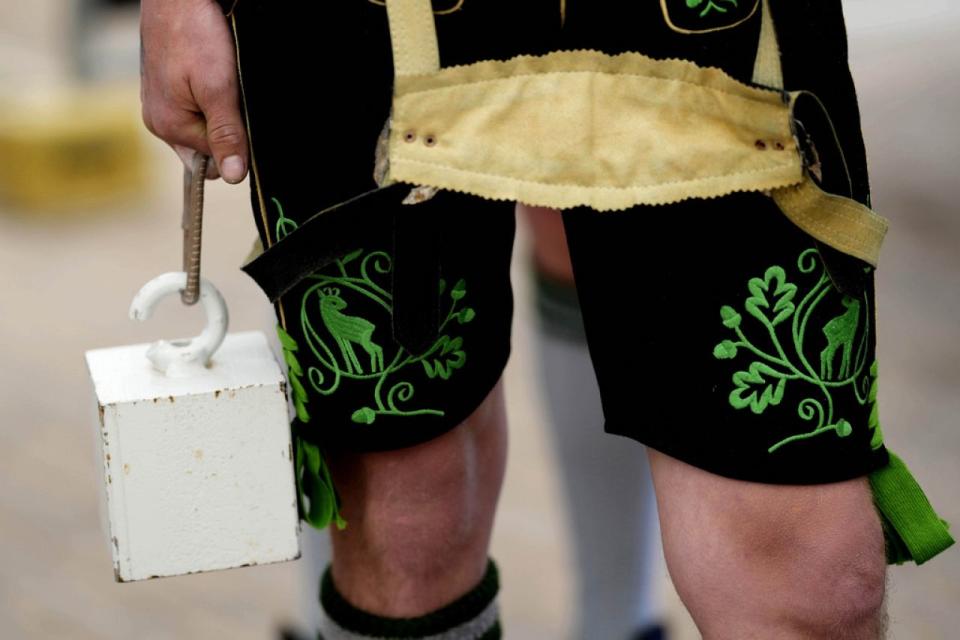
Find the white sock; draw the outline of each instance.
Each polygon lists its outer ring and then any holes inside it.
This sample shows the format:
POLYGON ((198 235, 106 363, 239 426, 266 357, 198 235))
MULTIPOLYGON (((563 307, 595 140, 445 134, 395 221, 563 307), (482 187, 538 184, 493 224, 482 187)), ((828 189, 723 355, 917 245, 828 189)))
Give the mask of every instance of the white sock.
POLYGON ((579 638, 625 639, 664 618, 659 589, 664 573, 655 498, 645 449, 633 441, 604 433, 600 396, 589 355, 573 287, 538 278, 537 288, 539 372, 551 419, 552 438, 559 460, 578 573, 579 638))

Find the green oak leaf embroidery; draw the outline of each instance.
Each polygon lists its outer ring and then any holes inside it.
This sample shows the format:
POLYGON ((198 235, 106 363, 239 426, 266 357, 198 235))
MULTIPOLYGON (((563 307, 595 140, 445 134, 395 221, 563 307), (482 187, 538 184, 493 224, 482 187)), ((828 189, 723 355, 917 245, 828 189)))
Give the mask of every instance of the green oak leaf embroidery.
POLYGON ((462 350, 463 340, 459 337, 451 340, 448 336, 442 336, 439 345, 439 353, 435 353, 433 357, 421 361, 428 378, 433 379, 438 377, 444 380, 448 380, 454 370, 462 368, 466 361, 466 353, 462 350))
MULTIPOLYGON (((686 0, 686 6, 691 9, 696 9, 702 6, 704 7, 699 14, 701 18, 706 16, 713 11, 721 13, 727 13, 728 8, 711 0, 686 0)), ((719 3, 727 2, 735 8, 738 7, 738 0, 718 0, 719 3)))
POLYGON ((834 288, 823 266, 816 248, 802 252, 797 261, 798 272, 816 279, 797 303, 800 287, 788 281, 785 269, 776 265, 769 267, 762 277, 750 278, 747 287, 750 294, 744 304, 748 319, 730 305, 722 306, 720 312, 723 327, 734 335, 717 343, 713 350, 714 359, 734 362, 743 352, 752 358, 747 370, 736 371, 732 376, 733 387, 728 396, 729 405, 736 410, 750 409, 756 416, 783 403, 788 385, 805 385, 817 394, 812 397, 801 397, 796 407, 797 417, 813 425, 811 430, 784 437, 767 448, 771 454, 791 443, 831 433, 840 438, 848 438, 854 431, 854 426, 848 419, 835 415, 834 395, 840 388, 851 392, 861 406, 872 404, 867 426, 872 432, 871 446, 876 449, 883 445, 876 408, 876 363, 867 371, 868 338, 870 334, 869 300, 865 293, 859 299, 843 296, 834 288), (812 339, 807 333, 813 329, 811 321, 814 311, 826 300, 842 312, 822 324, 812 339), (819 363, 808 355, 811 340, 818 344, 819 363), (750 325, 749 316, 758 321, 750 325))
POLYGON ((752 295, 746 300, 745 307, 750 314, 763 322, 768 322, 774 327, 790 317, 794 311, 795 307, 792 301, 797 291, 797 285, 787 282, 784 270, 778 266, 768 268, 763 278, 752 278, 749 282, 748 289, 752 295), (767 312, 772 309, 774 316, 772 320, 768 318, 767 312), (771 292, 771 287, 775 285, 775 287, 771 292))
POLYGON ((732 376, 735 388, 731 393, 729 399, 731 405, 737 409, 743 409, 749 407, 754 414, 761 414, 769 406, 779 405, 783 398, 786 384, 786 380, 782 374, 761 362, 753 362, 750 366, 748 371, 738 371, 732 376))

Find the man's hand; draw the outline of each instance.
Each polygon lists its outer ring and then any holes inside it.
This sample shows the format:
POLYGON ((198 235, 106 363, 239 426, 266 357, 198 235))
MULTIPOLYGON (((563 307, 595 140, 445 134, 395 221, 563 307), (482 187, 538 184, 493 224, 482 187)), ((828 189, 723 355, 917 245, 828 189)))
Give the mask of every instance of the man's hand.
POLYGON ((141 0, 141 94, 143 119, 148 130, 172 146, 188 167, 194 150, 214 157, 207 175, 212 179, 222 175, 227 182, 235 184, 243 180, 248 167, 246 134, 240 112, 237 68, 232 37, 220 6, 213 0, 141 0))

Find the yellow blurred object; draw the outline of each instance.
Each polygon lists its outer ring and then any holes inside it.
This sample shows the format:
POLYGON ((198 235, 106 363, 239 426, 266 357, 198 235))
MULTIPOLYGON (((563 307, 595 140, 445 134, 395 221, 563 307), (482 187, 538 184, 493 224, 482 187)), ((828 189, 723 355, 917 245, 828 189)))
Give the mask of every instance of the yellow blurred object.
POLYGON ((103 204, 144 187, 145 157, 140 129, 138 92, 135 87, 97 87, 25 91, 14 94, 0 95, 0 198, 18 208, 51 211, 76 210, 103 204))

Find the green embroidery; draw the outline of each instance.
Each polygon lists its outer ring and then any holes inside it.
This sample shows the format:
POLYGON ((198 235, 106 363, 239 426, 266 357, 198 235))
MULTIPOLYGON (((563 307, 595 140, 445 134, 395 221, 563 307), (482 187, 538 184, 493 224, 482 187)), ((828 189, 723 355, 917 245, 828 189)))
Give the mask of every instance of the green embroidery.
MULTIPOLYGON (((308 398, 311 391, 326 397, 334 394, 345 380, 365 382, 372 387, 371 405, 356 408, 351 417, 355 424, 373 424, 379 416, 445 415, 444 411, 432 408, 411 408, 417 385, 409 377, 419 363, 427 379, 449 380, 455 371, 463 367, 467 359, 463 337, 454 335, 454 326, 468 324, 476 318, 476 310, 462 304, 467 294, 467 281, 460 279, 449 292, 450 307, 434 344, 423 355, 415 356, 396 345, 397 351, 389 358, 385 353, 383 331, 378 333, 376 324, 349 309, 352 301, 357 309, 360 303, 377 305, 392 316, 392 295, 383 281, 392 273, 392 259, 386 252, 358 249, 336 261, 328 273, 316 273, 308 277, 308 285, 300 301, 300 322, 307 348, 318 364, 304 369, 297 358, 298 344, 279 326, 278 331, 284 350, 295 407, 302 422, 309 422, 308 398)), ((278 241, 297 229, 297 222, 285 216, 280 200, 272 198, 279 216, 274 230, 278 241)), ((446 281, 439 282, 441 296, 446 292, 446 281)))
POLYGON ((271 198, 272 201, 278 209, 279 215, 275 227, 275 237, 278 242, 294 231, 298 230, 298 224, 292 219, 286 217, 281 204, 276 198, 271 198))
POLYGON ((755 16, 760 8, 760 0, 660 0, 662 12, 668 27, 674 31, 685 34, 702 34, 735 28, 755 16))
POLYGON ((776 370, 760 362, 753 362, 750 366, 748 371, 740 371, 734 374, 733 379, 736 388, 730 395, 730 404, 737 409, 750 408, 752 412, 759 415, 769 406, 779 405, 783 397, 786 383, 786 379, 780 376, 776 370), (763 376, 766 375, 774 380, 769 380, 763 376))
MULTIPOLYGON (((392 271, 392 259, 386 252, 357 249, 335 262, 328 273, 316 273, 308 277, 306 291, 301 295, 300 322, 307 349, 318 364, 304 368, 297 354, 302 355, 301 346, 280 324, 276 328, 287 367, 292 399, 298 419, 305 424, 312 419, 307 407, 312 391, 326 397, 334 394, 345 380, 365 383, 371 387, 372 405, 357 408, 350 417, 355 424, 371 425, 381 416, 446 415, 441 409, 410 408, 416 391, 415 382, 408 378, 420 364, 427 379, 447 380, 467 363, 463 337, 454 335, 456 326, 467 325, 476 318, 476 310, 462 303, 467 295, 467 281, 460 279, 448 293, 450 305, 436 341, 423 355, 415 356, 398 346, 390 359, 378 341, 377 326, 357 313, 350 313, 351 302, 358 310, 362 303, 379 306, 392 317, 392 295, 381 279, 387 279, 392 271)), ((294 434, 298 503, 302 516, 313 526, 322 529, 334 521, 341 530, 347 525, 340 514, 340 505, 329 470, 318 447, 294 434)), ((279 214, 275 229, 277 242, 299 228, 295 221, 285 216, 281 203, 273 198, 279 214)), ((441 296, 446 292, 446 282, 441 279, 439 285, 441 296)))
MULTIPOLYGON (((699 17, 703 18, 710 14, 713 10, 720 13, 727 13, 728 8, 715 3, 713 0, 686 0, 687 7, 691 9, 696 9, 705 3, 703 10, 699 13, 699 17)), ((726 2, 731 4, 733 8, 738 8, 738 0, 718 0, 718 2, 726 2)))
POLYGON ((845 376, 849 375, 854 338, 859 324, 860 302, 845 296, 842 302, 848 311, 828 322, 823 328, 823 332, 829 342, 821 353, 821 377, 828 378, 833 378, 833 366, 836 352, 842 348, 842 358, 839 376, 845 376))
POLYGON ((310 423, 310 416, 306 408, 308 397, 306 390, 301 379, 304 375, 304 371, 295 354, 299 349, 297 343, 285 330, 282 326, 277 324, 276 331, 283 350, 284 359, 288 367, 288 378, 291 388, 291 395, 298 418, 304 423, 310 423))
POLYGON ((816 397, 805 397, 796 404, 799 418, 815 425, 811 430, 785 438, 769 447, 768 452, 773 453, 785 445, 831 432, 842 438, 850 436, 854 428, 848 420, 834 415, 833 390, 851 387, 859 404, 874 403, 868 427, 873 431, 872 447, 877 448, 883 443, 876 414, 876 363, 865 373, 869 332, 869 302, 865 293, 862 300, 844 297, 842 303, 846 311, 826 323, 821 330, 827 343, 820 353, 819 371, 813 368, 804 349, 810 318, 833 288, 814 248, 800 254, 796 265, 802 275, 817 275, 816 281, 799 302, 794 303, 800 288, 788 280, 786 271, 780 266, 770 266, 762 277, 752 278, 748 284, 749 295, 743 307, 764 331, 748 337, 744 330, 744 316, 730 305, 724 305, 719 312, 723 326, 734 333, 736 339, 724 340, 714 347, 713 356, 719 360, 734 360, 742 353, 753 360, 745 370, 736 371, 731 378, 734 386, 729 395, 729 403, 736 410, 748 409, 758 415, 784 401, 788 387, 805 382, 818 392, 816 397), (789 353, 782 340, 788 328, 792 349, 789 353))
POLYGON ((748 289, 753 295, 746 300, 745 307, 750 314, 762 322, 768 323, 774 327, 790 317, 794 311, 792 300, 796 293, 797 289, 796 285, 786 282, 786 274, 781 267, 775 266, 768 269, 763 279, 755 278, 751 279, 748 285, 748 289), (777 285, 773 293, 774 304, 772 310, 774 316, 771 320, 766 312, 772 307, 768 298, 772 283, 777 285))
POLYGON ((325 326, 338 345, 345 362, 347 373, 363 373, 363 368, 354 349, 355 344, 363 349, 368 355, 370 359, 369 367, 372 372, 383 370, 383 349, 373 341, 372 334, 376 328, 374 324, 362 318, 348 315, 341 312, 347 307, 346 301, 341 297, 339 288, 328 287, 320 292, 320 313, 325 326))
MULTIPOLYGON (((431 408, 409 408, 416 391, 416 383, 408 378, 413 366, 419 364, 428 378, 448 380, 455 370, 462 368, 467 360, 462 337, 452 335, 451 327, 471 323, 476 317, 475 309, 461 305, 467 293, 466 281, 460 280, 449 293, 450 307, 441 325, 439 339, 423 354, 416 357, 397 345, 395 354, 389 360, 377 340, 377 326, 362 317, 345 313, 349 305, 345 297, 348 293, 358 299, 378 305, 392 315, 392 294, 374 280, 378 276, 388 276, 392 270, 391 258, 387 253, 358 250, 335 262, 336 273, 316 274, 309 277, 312 283, 302 297, 300 319, 307 344, 319 365, 310 367, 307 372, 310 387, 319 394, 329 396, 336 392, 344 380, 373 382, 371 405, 357 408, 352 415, 353 423, 371 425, 380 416, 446 415, 444 411, 431 408), (355 347, 360 347, 367 355, 365 362, 359 358, 355 347), (315 310, 319 310, 320 326, 316 323, 315 310), (328 342, 337 345, 336 353, 328 342)), ((441 294, 445 292, 446 282, 440 281, 441 294)))
POLYGON ((448 380, 452 374, 453 370, 459 369, 465 364, 466 358, 466 354, 461 348, 463 341, 460 337, 451 340, 445 335, 441 340, 442 345, 439 353, 439 357, 434 356, 433 360, 423 360, 422 363, 428 378, 433 379, 438 377, 444 380, 448 380))
MULTIPOLYGON (((335 491, 329 470, 318 448, 294 434, 293 439, 295 450, 295 475, 298 494, 298 507, 304 519, 314 527, 321 529, 335 521, 338 528, 343 529, 347 525, 339 513, 339 499, 335 491)), ((297 343, 282 326, 276 325, 276 331, 281 344, 285 361, 288 367, 288 378, 291 388, 291 395, 298 419, 303 423, 309 423, 311 418, 306 408, 308 396, 301 379, 305 374, 296 354, 299 350, 297 343)))

